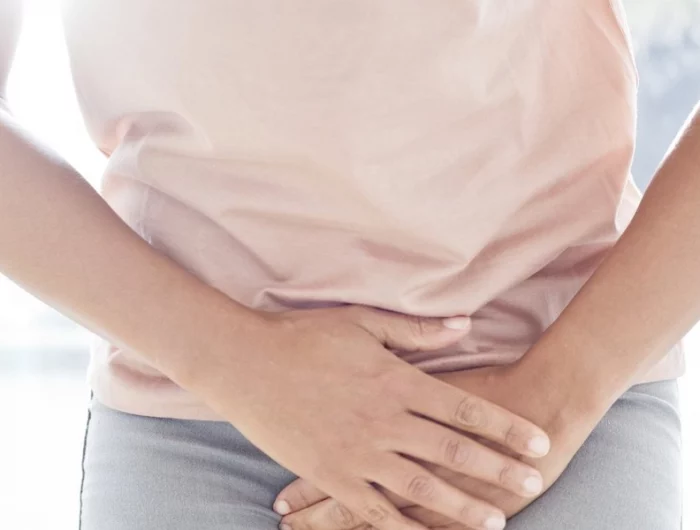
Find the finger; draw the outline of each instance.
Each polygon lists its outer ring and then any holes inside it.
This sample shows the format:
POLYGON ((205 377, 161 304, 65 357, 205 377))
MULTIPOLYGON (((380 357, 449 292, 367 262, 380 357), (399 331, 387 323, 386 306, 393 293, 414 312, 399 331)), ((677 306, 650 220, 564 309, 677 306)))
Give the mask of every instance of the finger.
POLYGON ((273 505, 274 511, 281 515, 286 515, 290 513, 299 511, 311 506, 329 497, 326 493, 313 485, 309 481, 302 479, 297 479, 282 490, 278 495, 273 505))
POLYGON ((474 434, 495 442, 520 454, 533 457, 542 457, 548 453, 550 446, 549 436, 537 426, 513 413, 480 397, 468 393, 434 378, 416 377, 416 384, 421 386, 407 397, 409 410, 460 430, 474 434), (430 396, 430 400, 423 397, 430 396))
POLYGON ((440 317, 421 317, 401 314, 383 310, 354 306, 348 308, 354 321, 371 334, 387 347, 410 351, 436 349, 451 345, 465 336, 471 327, 471 320, 465 316, 460 316, 444 318, 440 317))
POLYGON ((287 524, 293 529, 316 530, 347 530, 359 528, 368 524, 365 520, 345 506, 334 499, 328 498, 309 508, 297 512, 293 512, 282 519, 282 524, 287 524))
MULTIPOLYGON (((420 507, 415 507, 401 511, 410 518, 420 522, 432 530, 474 530, 474 529, 453 521, 446 517, 435 513, 420 507)), ((368 524, 363 524, 352 529, 353 530, 376 530, 368 524)))
POLYGON ((474 530, 473 528, 454 521, 442 515, 418 506, 415 506, 401 510, 408 517, 421 523, 433 530, 474 530))
MULTIPOLYGON (((371 526, 347 508, 334 499, 326 498, 309 507, 298 511, 294 510, 283 521, 293 520, 295 528, 333 530, 359 530, 363 529, 372 530, 371 526)), ((397 508, 409 507, 412 503, 382 488, 376 488, 397 508)))
POLYGON ((434 475, 418 464, 400 456, 395 455, 381 459, 367 478, 383 486, 416 505, 424 507, 479 530, 502 530, 505 526, 505 515, 501 511, 481 500, 471 496, 463 492, 434 475))
POLYGON ((425 526, 404 516, 388 499, 369 484, 363 483, 342 488, 335 488, 333 492, 333 499, 327 499, 318 504, 295 513, 290 514, 282 518, 280 527, 290 530, 347 530, 364 525, 368 525, 378 530, 428 530, 425 526), (335 499, 343 499, 342 504, 335 499))
POLYGON ((436 464, 482 481, 487 482, 526 498, 537 496, 543 489, 543 480, 539 471, 511 457, 504 455, 450 429, 419 418, 409 417, 400 423, 398 435, 392 442, 392 449, 415 458, 436 464), (417 437, 415 433, 421 433, 417 437))

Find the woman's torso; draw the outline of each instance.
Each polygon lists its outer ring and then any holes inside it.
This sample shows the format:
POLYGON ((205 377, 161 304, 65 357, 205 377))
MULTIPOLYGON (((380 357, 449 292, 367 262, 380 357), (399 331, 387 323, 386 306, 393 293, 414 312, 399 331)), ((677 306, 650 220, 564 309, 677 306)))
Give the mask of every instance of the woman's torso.
MULTIPOLYGON (((640 197, 628 177, 634 142, 636 75, 617 0, 459 0, 439 2, 416 0, 310 0, 305 2, 225 0, 162 2, 151 0, 69 0, 64 13, 67 40, 77 91, 89 130, 97 144, 111 155, 103 186, 104 197, 136 232, 207 282, 247 306, 269 311, 347 304, 365 304, 410 314, 437 316, 471 313, 474 331, 456 347, 436 352, 397 352, 428 371, 451 370, 516 360, 561 312, 629 222, 640 197)), ((109 405, 134 412, 176 416, 202 416, 201 406, 132 355, 103 344, 93 360, 93 384, 109 405)))

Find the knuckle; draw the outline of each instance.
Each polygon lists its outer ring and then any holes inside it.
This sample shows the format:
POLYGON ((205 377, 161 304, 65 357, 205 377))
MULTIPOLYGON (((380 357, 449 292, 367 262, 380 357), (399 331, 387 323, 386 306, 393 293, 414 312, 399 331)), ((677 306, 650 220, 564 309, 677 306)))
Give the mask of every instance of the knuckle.
POLYGON ((448 437, 443 444, 443 458, 444 462, 452 467, 463 467, 467 465, 471 458, 472 454, 472 450, 467 444, 460 440, 453 437, 448 437))
POLYGON ((353 526, 357 523, 355 515, 345 506, 339 503, 334 503, 334 505, 330 511, 330 517, 334 524, 335 524, 340 528, 349 528, 353 526))
POLYGON ((381 524, 387 520, 390 514, 388 509, 380 504, 366 507, 363 512, 363 518, 372 525, 381 524))
POLYGON ((514 481, 515 467, 509 462, 504 462, 499 473, 498 478, 498 483, 502 486, 510 486, 514 481))
POLYGON ((288 527, 294 530, 314 530, 302 517, 287 516, 281 521, 288 527))
POLYGON ((298 503, 299 506, 303 506, 307 507, 312 505, 303 488, 299 488, 295 493, 297 497, 298 503))
POLYGON ((474 397, 465 397, 459 404, 454 415, 454 420, 458 425, 470 428, 486 429, 489 423, 489 419, 485 409, 480 400, 474 397))
POLYGON ((415 317, 416 324, 418 332, 421 337, 428 334, 435 332, 435 327, 431 319, 427 318, 419 317, 415 317))
POLYGON ((425 500, 430 499, 434 496, 436 487, 435 486, 435 481, 431 478, 427 476, 416 476, 410 480, 407 486, 407 492, 410 498, 425 500))
POLYGON ((468 524, 480 521, 478 511, 474 506, 470 504, 466 504, 460 509, 459 516, 460 520, 468 524))
POLYGON ((422 341, 423 337, 429 332, 428 327, 425 319, 415 316, 408 316, 406 322, 408 330, 409 335, 416 343, 416 347, 418 347, 422 341))
POLYGON ((526 446, 525 440, 521 433, 520 429, 517 428, 516 424, 511 422, 505 433, 505 443, 508 447, 517 448, 525 448, 526 446))

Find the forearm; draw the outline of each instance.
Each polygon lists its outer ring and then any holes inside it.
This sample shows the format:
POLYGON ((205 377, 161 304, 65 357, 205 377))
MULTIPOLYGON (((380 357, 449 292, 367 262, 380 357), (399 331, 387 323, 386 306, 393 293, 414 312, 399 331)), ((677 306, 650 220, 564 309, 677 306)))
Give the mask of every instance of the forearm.
POLYGON ((71 168, 51 155, 43 152, 23 134, 0 107, 0 271, 38 297, 112 342, 139 354, 184 387, 195 380, 195 372, 200 370, 228 345, 232 356, 243 348, 239 341, 260 322, 258 315, 236 303, 157 252, 127 227, 98 194, 71 168))
MULTIPOLYGON (((663 357, 700 317, 700 120, 697 116, 677 146, 659 170, 631 224, 591 278, 541 338, 516 364, 438 375, 439 379, 489 400, 531 421, 545 430, 551 439, 551 449, 547 456, 532 462, 540 471, 547 487, 554 483, 617 398, 663 357)), ((502 508, 509 516, 523 509, 531 500, 518 498, 487 486, 453 479, 462 490, 502 508)))
POLYGON ((601 265, 557 320, 522 360, 520 368, 565 393, 566 399, 581 407, 590 407, 603 411, 636 380, 665 355, 700 318, 700 115, 696 112, 677 145, 659 169, 629 227, 601 265))

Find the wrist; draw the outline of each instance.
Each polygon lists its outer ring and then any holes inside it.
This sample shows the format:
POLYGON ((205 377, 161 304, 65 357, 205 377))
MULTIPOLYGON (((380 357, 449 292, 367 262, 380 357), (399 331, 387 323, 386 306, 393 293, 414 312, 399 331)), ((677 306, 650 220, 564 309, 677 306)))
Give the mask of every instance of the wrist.
POLYGON ((628 386, 626 379, 606 369, 605 365, 597 365, 587 360, 584 351, 573 351, 570 345, 550 345, 546 339, 537 343, 518 361, 511 368, 516 377, 524 381, 549 413, 548 421, 569 424, 573 423, 596 424, 628 386))
POLYGON ((242 385, 251 378, 246 376, 255 369, 255 361, 271 325, 265 313, 246 308, 222 297, 217 300, 211 300, 206 310, 192 316, 191 323, 177 332, 180 337, 178 350, 167 357, 167 369, 162 370, 181 386, 202 396, 215 389, 220 381, 229 386, 234 382, 238 382, 242 385))

